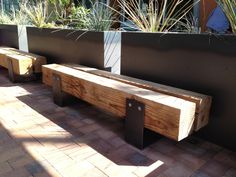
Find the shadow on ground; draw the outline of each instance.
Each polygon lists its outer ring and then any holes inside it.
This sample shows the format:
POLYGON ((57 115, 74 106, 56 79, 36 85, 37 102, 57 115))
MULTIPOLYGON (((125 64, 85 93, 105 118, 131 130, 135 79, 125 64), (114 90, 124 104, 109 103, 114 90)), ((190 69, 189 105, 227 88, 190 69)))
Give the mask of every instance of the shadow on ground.
MULTIPOLYGON (((7 89, 20 89, 17 93, 12 92, 13 96, 23 105, 22 108, 34 112, 35 118, 33 119, 35 127, 29 127, 29 131, 37 131, 38 128, 46 130, 44 136, 34 136, 30 136, 14 137, 14 132, 8 132, 12 138, 14 142, 18 142, 23 149, 22 145, 37 142, 42 145, 52 145, 58 148, 65 148, 70 144, 75 143, 82 147, 87 146, 91 147, 95 151, 119 166, 131 168, 133 167, 138 168, 135 173, 136 176, 158 176, 162 174, 167 177, 181 176, 182 177, 215 176, 220 175, 222 176, 230 172, 236 174, 234 170, 236 167, 236 157, 235 153, 231 152, 226 153, 224 149, 216 145, 191 136, 183 141, 177 142, 163 138, 141 151, 128 144, 124 140, 124 120, 94 107, 80 100, 73 105, 63 107, 59 107, 53 103, 51 88, 48 87, 38 82, 19 84, 13 84, 8 81, 6 71, 1 71, 0 83, 0 87, 7 89), (48 134, 52 124, 56 124, 59 129, 58 131, 62 130, 67 135, 59 136, 51 136, 54 134, 48 134), (223 153, 225 156, 218 155, 223 153), (215 170, 216 167, 221 170, 215 170)), ((41 172, 46 173, 42 162, 36 160, 32 157, 30 157, 35 165, 31 166, 25 166, 26 169, 32 173, 41 172)), ((93 155, 84 153, 83 156, 85 160, 93 155)), ((27 111, 21 110, 25 117, 33 115, 27 115, 27 111)), ((31 156, 29 154, 25 156, 31 156)), ((103 163, 103 161, 97 163, 103 163)))

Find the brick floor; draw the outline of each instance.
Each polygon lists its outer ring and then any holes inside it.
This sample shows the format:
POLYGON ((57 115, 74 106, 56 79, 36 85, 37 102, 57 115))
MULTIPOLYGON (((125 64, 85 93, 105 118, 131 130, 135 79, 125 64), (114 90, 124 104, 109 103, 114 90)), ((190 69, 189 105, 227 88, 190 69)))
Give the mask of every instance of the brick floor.
POLYGON ((138 177, 146 176, 153 177, 236 177, 236 153, 195 137, 190 137, 178 143, 163 137, 148 147, 141 151, 128 144, 124 140, 124 122, 116 117, 97 109, 90 105, 78 100, 77 104, 61 108, 54 104, 51 98, 51 89, 38 82, 28 83, 14 84, 8 81, 6 70, 0 68, 0 177, 78 177, 82 176, 95 177, 111 176, 138 177))

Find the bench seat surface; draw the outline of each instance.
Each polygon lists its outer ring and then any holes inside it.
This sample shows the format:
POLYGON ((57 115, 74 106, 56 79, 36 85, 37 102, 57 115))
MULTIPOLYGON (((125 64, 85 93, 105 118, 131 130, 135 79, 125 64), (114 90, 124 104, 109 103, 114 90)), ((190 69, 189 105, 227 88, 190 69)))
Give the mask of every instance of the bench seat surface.
POLYGON ((194 124, 194 130, 197 131, 201 128, 207 125, 209 121, 209 117, 212 99, 211 96, 186 90, 160 84, 131 77, 116 74, 94 68, 84 66, 76 64, 63 64, 66 66, 83 71, 94 74, 100 76, 112 79, 136 86, 146 89, 159 92, 165 94, 173 96, 187 100, 196 103, 196 112, 195 114, 196 118, 194 124))
POLYGON ((43 65, 43 82, 51 87, 53 83, 52 77, 54 73, 60 76, 62 81, 61 84, 62 90, 90 103, 100 108, 115 114, 116 116, 125 117, 126 113, 126 98, 134 99, 145 104, 145 110, 144 123, 145 127, 177 141, 181 140, 191 134, 193 130, 194 120, 195 118, 196 104, 192 102, 183 99, 139 87, 111 79, 99 76, 65 66, 56 64, 43 65))
POLYGON ((8 69, 8 60, 11 60, 13 66, 13 70, 15 74, 20 75, 30 75, 33 73, 41 73, 42 71, 42 65, 46 64, 46 58, 42 56, 17 50, 17 49, 6 47, 0 47, 0 65, 8 69))

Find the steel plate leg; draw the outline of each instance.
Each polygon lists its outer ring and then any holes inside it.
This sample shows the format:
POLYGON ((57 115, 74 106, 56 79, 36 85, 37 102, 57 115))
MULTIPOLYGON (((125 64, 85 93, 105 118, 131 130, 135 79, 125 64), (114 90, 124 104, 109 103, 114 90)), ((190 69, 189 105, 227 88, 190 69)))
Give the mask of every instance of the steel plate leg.
POLYGON ((53 97, 54 103, 60 106, 65 106, 65 97, 64 93, 65 94, 62 90, 61 83, 61 77, 59 75, 55 74, 53 74, 53 85, 52 83, 53 91, 53 97))
POLYGON ((145 106, 144 104, 133 99, 127 99, 126 102, 126 110, 125 129, 125 137, 127 142, 131 144, 140 149, 143 149, 144 147, 144 122, 145 106))
POLYGON ((7 58, 8 72, 9 77, 10 81, 15 82, 16 82, 16 76, 14 72, 12 61, 10 58, 7 58))

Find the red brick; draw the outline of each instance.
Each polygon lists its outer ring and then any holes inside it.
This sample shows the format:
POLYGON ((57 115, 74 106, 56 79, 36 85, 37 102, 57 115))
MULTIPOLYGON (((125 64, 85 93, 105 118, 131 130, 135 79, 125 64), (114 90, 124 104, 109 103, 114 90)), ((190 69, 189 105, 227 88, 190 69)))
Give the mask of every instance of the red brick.
POLYGON ((0 162, 0 175, 8 172, 12 171, 12 169, 10 165, 6 162, 2 162, 1 164, 0 162))
POLYGON ((224 151, 221 151, 217 154, 215 155, 214 159, 222 163, 231 167, 236 168, 236 154, 231 152, 232 151, 226 150, 222 150, 224 151))
POLYGON ((232 168, 228 170, 227 171, 223 177, 236 177, 236 169, 234 168, 232 168))
POLYGON ((169 168, 165 171, 163 173, 164 176, 169 177, 190 177, 194 172, 194 171, 185 165, 180 163, 176 163, 174 164, 169 168))
POLYGON ((209 161, 204 165, 200 168, 200 172, 201 171, 207 174, 212 177, 216 177, 223 176, 227 171, 228 169, 229 171, 229 167, 221 163, 214 160, 210 160, 212 161, 209 161))
POLYGON ((81 132, 85 134, 88 133, 93 132, 99 129, 101 127, 96 124, 90 124, 81 128, 80 129, 81 132))
POLYGON ((8 160, 8 162, 12 168, 16 169, 17 168, 22 167, 27 164, 29 164, 35 161, 32 157, 26 154, 25 155, 19 156, 8 160))
POLYGON ((17 168, 19 169, 15 169, 9 172, 1 174, 2 177, 32 177, 32 175, 24 168, 17 168))

